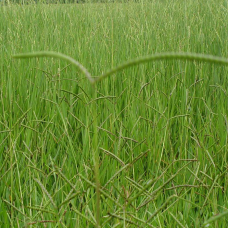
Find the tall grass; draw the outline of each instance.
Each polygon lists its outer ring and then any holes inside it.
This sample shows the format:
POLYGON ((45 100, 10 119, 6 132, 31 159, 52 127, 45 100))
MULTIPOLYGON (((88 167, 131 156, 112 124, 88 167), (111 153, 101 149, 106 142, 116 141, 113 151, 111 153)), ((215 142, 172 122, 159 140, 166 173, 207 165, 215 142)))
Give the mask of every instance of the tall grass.
MULTIPOLYGON (((227 37, 226 32, 227 6, 222 1, 218 6, 217 1, 197 1, 155 1, 150 3, 145 2, 125 4, 33 5, 23 6, 15 5, 1 6, 0 11, 0 100, 0 178, 1 182, 0 223, 2 227, 136 227, 197 227, 210 224, 214 227, 227 227, 227 113, 227 66, 195 61, 191 62, 176 60, 149 62, 128 68, 122 63, 143 56, 150 56, 155 53, 174 52, 188 52, 227 57, 227 37), (71 64, 55 58, 12 59, 11 55, 39 51, 52 51, 65 54, 71 64), (102 80, 97 76, 105 77, 112 73, 112 76, 102 80), (121 71, 113 70, 117 65, 121 71), (90 82, 97 82, 94 88, 90 82), (74 62, 80 70, 75 69, 74 62)), ((207 57, 202 60, 212 60, 207 57)))

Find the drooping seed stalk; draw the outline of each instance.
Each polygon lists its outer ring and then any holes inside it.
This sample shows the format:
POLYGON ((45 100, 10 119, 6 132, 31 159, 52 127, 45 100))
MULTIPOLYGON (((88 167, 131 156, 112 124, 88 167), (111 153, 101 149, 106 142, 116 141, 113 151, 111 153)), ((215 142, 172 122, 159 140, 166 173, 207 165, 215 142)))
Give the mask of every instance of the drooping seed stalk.
POLYGON ((87 77, 91 84, 94 84, 109 76, 132 66, 134 66, 145 63, 150 62, 161 60, 176 60, 174 59, 182 60, 195 61, 204 62, 215 63, 219 64, 228 65, 228 58, 220 57, 211 55, 194 53, 174 52, 168 52, 150 55, 130 60, 118 66, 113 68, 105 73, 94 79, 93 78, 88 70, 80 63, 71 57, 68 56, 64 54, 50 51, 43 51, 39 52, 27 53, 14 55, 11 57, 16 58, 22 58, 45 57, 50 57, 57 58, 65 60, 69 62, 78 68, 80 72, 84 74, 87 77))
POLYGON ((67 61, 77 67, 81 73, 83 73, 88 79, 91 83, 94 83, 94 79, 92 78, 90 73, 88 71, 83 65, 71 57, 61 53, 49 51, 39 51, 41 52, 26 53, 18 54, 11 56, 14 58, 26 58, 43 57, 50 57, 62 59, 67 61))
POLYGON ((150 55, 130 60, 110 70, 103 74, 99 77, 94 80, 94 83, 98 82, 107 77, 129 67, 145 63, 150 62, 161 60, 180 60, 197 61, 202 62, 217 63, 221 64, 228 65, 228 58, 226 58, 210 55, 194 53, 188 53, 164 52, 166 53, 162 53, 150 55))

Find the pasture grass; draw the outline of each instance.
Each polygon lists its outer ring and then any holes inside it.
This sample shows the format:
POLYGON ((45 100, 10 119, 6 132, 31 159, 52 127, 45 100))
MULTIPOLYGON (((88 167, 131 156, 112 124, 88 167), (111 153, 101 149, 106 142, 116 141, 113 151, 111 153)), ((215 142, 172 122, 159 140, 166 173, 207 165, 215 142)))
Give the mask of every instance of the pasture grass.
POLYGON ((98 76, 129 60, 156 53, 171 52, 190 52, 214 55, 223 57, 227 57, 227 33, 228 7, 225 1, 190 1, 159 1, 132 3, 107 3, 64 5, 59 4, 51 5, 9 5, 0 7, 0 178, 0 227, 198 227, 202 226, 227 227, 227 195, 227 134, 228 130, 227 75, 227 66, 196 61, 168 60, 148 62, 116 72, 92 86, 87 77, 66 61, 54 58, 13 59, 14 54, 42 51, 53 51, 63 53, 75 59, 86 68, 97 82, 98 76))

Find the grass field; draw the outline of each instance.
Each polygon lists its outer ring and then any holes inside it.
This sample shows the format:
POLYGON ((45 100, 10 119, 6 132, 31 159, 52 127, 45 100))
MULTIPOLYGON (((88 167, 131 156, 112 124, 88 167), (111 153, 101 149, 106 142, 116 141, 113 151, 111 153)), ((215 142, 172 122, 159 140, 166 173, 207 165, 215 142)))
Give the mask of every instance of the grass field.
POLYGON ((228 227, 228 163, 227 137, 228 131, 228 69, 226 65, 184 60, 164 60, 136 65, 115 73, 92 86, 87 78, 74 66, 66 61, 56 58, 40 58, 14 59, 13 54, 41 51, 53 51, 66 54, 80 62, 94 76, 102 75, 112 68, 132 59, 157 53, 170 52, 188 52, 227 57, 228 43, 228 6, 226 1, 211 0, 205 1, 195 0, 155 1, 145 2, 48 5, 14 5, 0 6, 0 211, 0 227, 190 227, 228 227))

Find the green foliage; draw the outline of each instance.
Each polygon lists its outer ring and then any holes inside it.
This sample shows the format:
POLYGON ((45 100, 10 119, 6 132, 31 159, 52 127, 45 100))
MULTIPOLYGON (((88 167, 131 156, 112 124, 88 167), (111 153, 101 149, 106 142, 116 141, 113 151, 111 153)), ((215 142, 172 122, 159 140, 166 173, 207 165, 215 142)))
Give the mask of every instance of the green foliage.
POLYGON ((226 63, 227 49, 227 35, 226 31, 227 7, 223 1, 218 5, 218 1, 190 1, 186 2, 180 1, 159 1, 122 4, 59 4, 9 5, 0 7, 0 192, 0 227, 7 227, 58 227, 198 227, 202 226, 227 227, 227 166, 227 127, 228 123, 227 82, 227 67, 212 62, 226 63), (60 57, 70 62, 52 58, 11 59, 14 54, 39 52, 40 56, 59 57, 56 52, 67 54, 60 57), (197 55, 156 54, 167 52, 182 52, 202 53, 197 55), (211 62, 186 61, 182 59, 193 60, 192 57, 211 62), (215 59, 209 55, 224 57, 215 59), (103 80, 99 80, 99 75, 103 75, 103 80), (141 56, 149 56, 146 60, 141 56), (129 62, 132 58, 137 61, 129 62), (160 59, 164 61, 150 61, 160 59), (140 62, 145 64, 134 65, 140 62))
POLYGON ((3 5, 14 4, 30 5, 33 4, 77 4, 94 3, 135 3, 140 1, 138 0, 0 0, 0 3, 5 4, 3 5))

